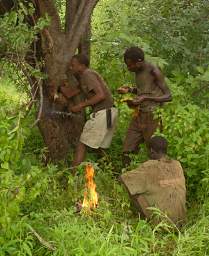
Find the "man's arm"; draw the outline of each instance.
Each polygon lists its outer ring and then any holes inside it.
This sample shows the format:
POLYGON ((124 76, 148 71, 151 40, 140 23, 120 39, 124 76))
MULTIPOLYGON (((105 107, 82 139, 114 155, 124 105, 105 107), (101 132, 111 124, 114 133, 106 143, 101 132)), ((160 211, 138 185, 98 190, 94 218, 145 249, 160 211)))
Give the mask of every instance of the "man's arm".
POLYGON ((169 89, 165 82, 164 76, 158 68, 155 68, 152 72, 152 74, 154 77, 155 84, 160 88, 164 95, 155 97, 154 96, 144 95, 139 96, 134 99, 133 102, 134 105, 137 105, 144 101, 148 100, 152 100, 153 101, 162 103, 163 102, 168 102, 172 100, 172 97, 169 89))
POLYGON ((121 175, 120 178, 121 182, 125 185, 126 189, 129 191, 130 195, 136 195, 145 193, 147 190, 147 173, 143 171, 142 167, 139 167, 139 168, 128 172, 121 175))
POLYGON ((123 94, 130 93, 137 94, 137 87, 131 86, 132 87, 128 86, 125 85, 120 87, 117 89, 117 91, 119 94, 123 94))
POLYGON ((149 100, 153 100, 157 102, 167 102, 172 100, 172 97, 169 89, 165 82, 164 76, 163 75, 159 69, 157 68, 155 68, 152 72, 153 75, 155 80, 156 85, 160 88, 163 93, 163 95, 158 97, 153 97, 147 96, 148 101, 149 100))
POLYGON ((103 87, 98 86, 96 87, 92 90, 95 94, 94 96, 93 96, 89 99, 85 101, 84 100, 83 107, 91 106, 96 104, 100 102, 105 99, 105 94, 102 88, 103 87))
POLYGON ((92 97, 86 100, 81 102, 78 104, 74 106, 70 109, 73 112, 79 112, 84 108, 88 106, 92 106, 100 102, 105 99, 106 96, 103 90, 98 81, 99 80, 94 79, 94 77, 91 77, 91 80, 88 81, 95 85, 93 86, 89 86, 89 88, 91 88, 89 92, 93 92, 95 94, 92 97))
POLYGON ((77 88, 70 87, 66 85, 65 86, 61 86, 60 89, 60 90, 65 97, 69 99, 70 98, 79 94, 80 92, 81 91, 77 88))

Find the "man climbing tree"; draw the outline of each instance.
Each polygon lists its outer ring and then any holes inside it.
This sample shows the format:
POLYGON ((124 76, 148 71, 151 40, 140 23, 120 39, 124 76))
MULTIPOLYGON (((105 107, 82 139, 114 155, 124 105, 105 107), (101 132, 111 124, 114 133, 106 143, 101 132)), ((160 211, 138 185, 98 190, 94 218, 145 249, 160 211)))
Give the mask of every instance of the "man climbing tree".
MULTIPOLYGON (((49 19, 48 26, 44 27, 37 36, 24 58, 18 64, 18 68, 22 70, 23 74, 26 75, 31 87, 31 102, 38 100, 39 109, 35 124, 38 124, 49 152, 49 158, 54 161, 65 159, 71 145, 76 143, 82 130, 84 122, 84 115, 74 115, 64 118, 57 113, 65 112, 68 105, 74 105, 80 101, 79 96, 70 101, 63 97, 60 97, 60 87, 64 85, 65 81, 68 80, 69 89, 76 89, 77 84, 72 74, 66 74, 66 70, 70 60, 77 50, 88 55, 89 51, 90 20, 92 12, 98 1, 99 0, 65 0, 65 15, 64 26, 59 16, 57 5, 60 1, 46 0, 34 0, 26 1, 2 0, 0 3, 0 13, 2 14, 23 8, 27 9, 27 7, 32 5, 34 9, 33 15, 31 12, 25 14, 24 22, 31 27, 35 26, 40 18, 49 19), (39 78, 31 74, 31 68, 41 70, 45 75, 46 79, 39 78)), ((16 63, 15 52, 12 60, 16 63)), ((7 57, 5 52, 4 57, 7 57)))

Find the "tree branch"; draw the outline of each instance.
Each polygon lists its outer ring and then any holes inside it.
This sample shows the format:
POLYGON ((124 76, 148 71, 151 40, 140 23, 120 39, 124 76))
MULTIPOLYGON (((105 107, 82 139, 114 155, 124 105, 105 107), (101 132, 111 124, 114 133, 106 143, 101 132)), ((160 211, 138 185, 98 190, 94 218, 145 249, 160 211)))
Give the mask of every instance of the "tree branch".
POLYGON ((80 2, 79 7, 78 5, 76 9, 76 13, 75 13, 73 18, 73 22, 71 26, 71 30, 68 38, 69 40, 70 41, 71 41, 75 33, 75 31, 76 27, 79 22, 80 19, 82 19, 82 16, 84 12, 84 7, 86 7, 90 4, 88 4, 89 0, 80 0, 80 2))
POLYGON ((78 47, 81 40, 81 38, 85 31, 86 27, 90 21, 90 18, 93 10, 99 0, 80 0, 82 1, 76 14, 75 20, 74 21, 68 38, 68 42, 69 48, 68 47, 69 55, 70 55, 69 58, 71 58, 75 51, 78 47))
POLYGON ((42 83, 43 85, 42 81, 39 81, 39 87, 40 99, 40 103, 38 115, 36 120, 31 127, 33 127, 41 120, 41 116, 43 111, 43 88, 42 83))
POLYGON ((65 30, 66 34, 67 32, 68 34, 72 27, 72 26, 76 13, 78 7, 81 1, 79 0, 66 0, 66 4, 65 21, 65 30))
POLYGON ((52 31, 56 30, 57 31, 61 31, 61 23, 59 15, 57 9, 54 4, 53 0, 36 0, 39 7, 40 14, 43 18, 47 13, 49 15, 51 19, 51 23, 49 27, 50 27, 52 31))
POLYGON ((85 31, 82 37, 81 36, 81 40, 78 48, 78 52, 84 54, 89 58, 90 56, 90 47, 91 31, 91 19, 90 19, 85 31))
POLYGON ((56 247, 51 244, 47 241, 42 238, 31 226, 28 226, 31 231, 41 244, 48 249, 52 251, 55 251, 56 249, 56 247))

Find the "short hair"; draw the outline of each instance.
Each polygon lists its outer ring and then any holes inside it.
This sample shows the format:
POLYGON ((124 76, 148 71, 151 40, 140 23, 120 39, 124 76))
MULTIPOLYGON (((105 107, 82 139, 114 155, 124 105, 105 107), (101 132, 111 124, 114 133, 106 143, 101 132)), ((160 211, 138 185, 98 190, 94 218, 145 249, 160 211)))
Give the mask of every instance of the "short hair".
POLYGON ((84 66, 89 67, 90 62, 88 57, 84 54, 77 54, 72 57, 73 58, 77 59, 77 61, 81 64, 86 65, 84 66))
POLYGON ((131 47, 127 49, 124 54, 124 61, 126 62, 127 59, 129 59, 135 62, 138 62, 139 60, 144 61, 144 53, 142 49, 138 47, 131 47))
POLYGON ((166 139, 164 137, 160 136, 156 136, 152 137, 149 141, 149 147, 155 151, 157 153, 162 153, 166 154, 167 152, 168 143, 166 139))

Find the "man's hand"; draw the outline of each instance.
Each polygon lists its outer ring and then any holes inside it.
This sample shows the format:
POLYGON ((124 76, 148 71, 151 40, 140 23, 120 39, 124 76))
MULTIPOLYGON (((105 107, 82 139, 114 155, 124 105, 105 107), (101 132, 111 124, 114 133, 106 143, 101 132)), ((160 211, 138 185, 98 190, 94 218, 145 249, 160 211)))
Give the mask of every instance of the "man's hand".
POLYGON ((137 106, 142 102, 145 100, 146 100, 146 96, 142 95, 137 97, 136 97, 132 100, 130 100, 126 101, 129 107, 137 106))
POLYGON ((74 106, 73 106, 69 109, 70 111, 76 113, 76 112, 80 112, 85 106, 86 105, 82 102, 78 104, 74 106))
POLYGON ((63 106, 67 106, 68 105, 68 101, 66 97, 63 97, 65 96, 61 93, 57 93, 59 94, 55 94, 54 97, 54 101, 57 103, 62 105, 63 106))
POLYGON ((122 86, 118 88, 117 91, 119 94, 125 94, 129 92, 130 88, 129 86, 122 86))
POLYGON ((53 97, 54 101, 58 99, 59 97, 59 96, 56 92, 53 97))
POLYGON ((126 102, 129 108, 134 108, 137 107, 133 104, 133 100, 127 100, 124 102, 126 102))
POLYGON ((140 96, 138 96, 134 98, 132 103, 134 103, 132 104, 137 106, 138 105, 146 99, 146 96, 142 95, 140 96))

